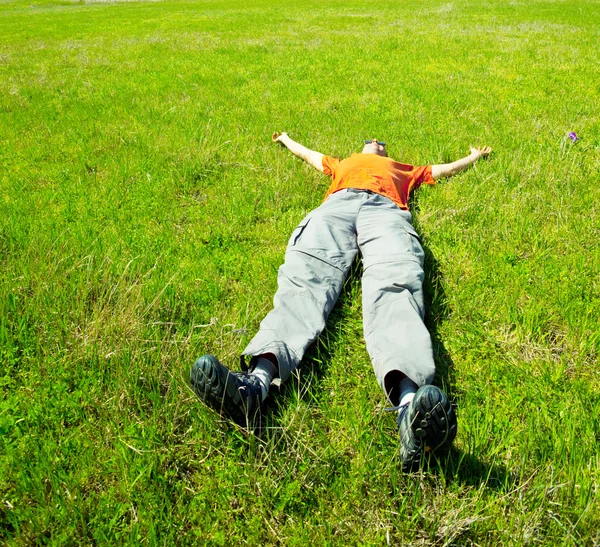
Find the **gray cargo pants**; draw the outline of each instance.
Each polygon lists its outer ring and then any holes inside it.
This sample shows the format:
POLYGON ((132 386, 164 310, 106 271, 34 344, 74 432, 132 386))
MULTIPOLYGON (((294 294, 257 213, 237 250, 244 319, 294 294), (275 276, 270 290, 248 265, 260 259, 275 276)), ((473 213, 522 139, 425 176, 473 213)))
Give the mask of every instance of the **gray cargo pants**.
POLYGON ((423 322, 424 308, 422 285, 424 253, 418 236, 411 224, 411 213, 400 209, 389 198, 369 192, 350 189, 336 192, 302 221, 293 233, 288 243, 284 263, 278 272, 278 289, 274 298, 274 306, 261 323, 259 331, 243 352, 243 356, 256 356, 271 352, 277 358, 281 380, 285 381, 301 361, 307 348, 323 331, 328 316, 338 298, 346 277, 357 252, 361 252, 363 264, 362 289, 364 338, 379 385, 385 390, 384 379, 389 372, 400 371, 419 385, 431 383, 435 372, 430 335, 423 322))

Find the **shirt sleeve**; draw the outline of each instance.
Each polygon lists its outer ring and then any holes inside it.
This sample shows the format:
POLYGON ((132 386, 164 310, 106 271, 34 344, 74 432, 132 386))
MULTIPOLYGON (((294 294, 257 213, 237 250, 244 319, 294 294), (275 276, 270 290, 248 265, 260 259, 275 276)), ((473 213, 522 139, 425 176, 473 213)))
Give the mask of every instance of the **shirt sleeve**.
POLYGON ((415 188, 417 188, 423 183, 431 185, 435 185, 435 180, 432 175, 432 168, 431 164, 426 166, 419 166, 413 168, 413 178, 415 182, 415 188))
POLYGON ((322 165, 324 170, 324 174, 329 176, 333 176, 334 171, 340 163, 340 159, 325 155, 323 155, 322 161, 322 165))

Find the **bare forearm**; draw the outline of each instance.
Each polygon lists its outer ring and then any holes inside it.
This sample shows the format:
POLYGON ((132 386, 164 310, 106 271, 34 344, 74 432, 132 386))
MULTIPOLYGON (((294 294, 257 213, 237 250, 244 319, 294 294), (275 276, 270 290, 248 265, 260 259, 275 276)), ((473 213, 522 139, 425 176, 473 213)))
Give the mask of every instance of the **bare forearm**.
POLYGON ((467 168, 473 164, 479 157, 474 154, 470 154, 470 155, 455 161, 451 163, 437 166, 441 168, 439 176, 437 177, 432 173, 433 177, 435 178, 448 177, 454 176, 467 168))
POLYGON ((308 162, 310 157, 311 150, 299 143, 290 138, 290 137, 286 135, 281 138, 282 145, 283 144, 295 155, 308 162))
POLYGON ((445 177, 450 177, 455 175, 466 169, 476 162, 479 158, 488 156, 492 151, 490 147, 486 146, 482 148, 475 148, 471 147, 471 154, 465 157, 448 164, 432 165, 432 177, 437 180, 437 179, 445 177))

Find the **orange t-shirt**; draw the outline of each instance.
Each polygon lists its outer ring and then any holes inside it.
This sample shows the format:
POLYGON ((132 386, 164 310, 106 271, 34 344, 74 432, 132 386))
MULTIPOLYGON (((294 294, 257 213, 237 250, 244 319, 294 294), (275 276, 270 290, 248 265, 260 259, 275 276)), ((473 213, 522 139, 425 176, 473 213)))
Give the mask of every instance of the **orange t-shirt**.
POLYGON ((393 201, 402 209, 408 210, 408 199, 411 191, 424 183, 434 185, 435 181, 432 176, 431 166, 414 166, 397 162, 390 158, 372 154, 354 154, 348 158, 342 160, 329 156, 323 156, 322 162, 324 173, 333 179, 325 198, 341 189, 352 188, 369 190, 389 198, 393 201))

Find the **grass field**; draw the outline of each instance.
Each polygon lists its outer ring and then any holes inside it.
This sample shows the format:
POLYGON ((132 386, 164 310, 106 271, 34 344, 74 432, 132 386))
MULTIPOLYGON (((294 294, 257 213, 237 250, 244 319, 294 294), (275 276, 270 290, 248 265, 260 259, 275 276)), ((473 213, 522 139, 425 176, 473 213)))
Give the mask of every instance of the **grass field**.
POLYGON ((0 543, 11 545, 556 545, 600 545, 600 251, 600 121, 600 6, 596 0, 365 2, 296 0, 120 2, 1 1, 0 9, 0 543), (457 403, 459 431, 452 456, 431 469, 407 476, 399 470, 396 425, 376 384, 362 338, 359 263, 355 267, 327 329, 294 378, 272 399, 268 433, 259 439, 234 428, 203 407, 186 385, 190 366, 201 353, 214 353, 232 368, 269 308, 288 236, 304 214, 320 203, 330 181, 269 140, 274 130, 283 131, 310 148, 342 158, 360 149, 363 138, 383 138, 392 157, 413 164, 440 163, 466 155, 470 144, 493 146, 493 157, 451 180, 419 191, 411 205, 427 251, 427 323, 434 341, 438 378, 457 403), (566 136, 572 130, 581 138, 575 144, 566 136))

